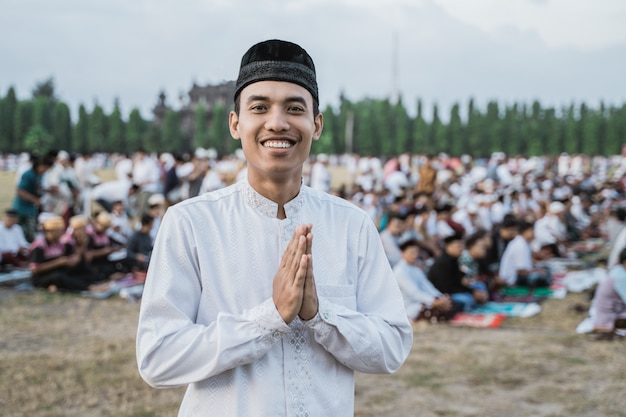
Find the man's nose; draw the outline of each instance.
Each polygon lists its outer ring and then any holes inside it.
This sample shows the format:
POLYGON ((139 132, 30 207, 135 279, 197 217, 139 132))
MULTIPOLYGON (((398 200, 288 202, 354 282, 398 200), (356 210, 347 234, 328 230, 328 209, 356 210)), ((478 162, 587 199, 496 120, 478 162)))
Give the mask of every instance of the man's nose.
POLYGON ((265 125, 266 129, 272 131, 283 131, 289 129, 289 124, 287 120, 287 116, 284 111, 277 109, 273 109, 267 113, 267 119, 265 125))

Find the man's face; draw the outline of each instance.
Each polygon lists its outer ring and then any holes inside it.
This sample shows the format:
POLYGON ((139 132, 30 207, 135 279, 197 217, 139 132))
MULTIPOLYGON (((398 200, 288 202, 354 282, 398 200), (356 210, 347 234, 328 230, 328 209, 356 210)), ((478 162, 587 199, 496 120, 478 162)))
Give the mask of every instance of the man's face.
POLYGON ((464 248, 464 244, 462 240, 455 240, 445 245, 445 249, 448 254, 449 255, 453 257, 459 257, 462 253, 464 248))
POLYGON ((408 246, 402 253, 402 257, 407 263, 412 264, 416 264, 419 256, 419 248, 416 246, 408 246))
POLYGON ((248 175, 251 180, 272 177, 278 179, 290 175, 301 176, 302 166, 308 157, 312 141, 319 139, 323 126, 322 115, 313 116, 313 99, 308 90, 296 84, 276 81, 260 81, 247 86, 240 92, 240 110, 238 115, 232 111, 229 120, 231 136, 240 141, 248 164, 248 175))
POLYGON ((8 215, 8 214, 4 216, 3 221, 4 224, 6 228, 10 229, 11 228, 18 222, 18 217, 14 215, 8 215))

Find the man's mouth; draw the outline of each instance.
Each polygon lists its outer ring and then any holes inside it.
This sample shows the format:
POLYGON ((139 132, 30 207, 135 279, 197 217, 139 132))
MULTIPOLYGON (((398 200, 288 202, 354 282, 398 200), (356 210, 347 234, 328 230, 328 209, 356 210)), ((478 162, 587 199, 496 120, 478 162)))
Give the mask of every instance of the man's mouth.
POLYGON ((262 146, 268 148, 273 148, 284 149, 289 148, 295 145, 295 141, 285 140, 268 140, 264 142, 263 141, 262 146))

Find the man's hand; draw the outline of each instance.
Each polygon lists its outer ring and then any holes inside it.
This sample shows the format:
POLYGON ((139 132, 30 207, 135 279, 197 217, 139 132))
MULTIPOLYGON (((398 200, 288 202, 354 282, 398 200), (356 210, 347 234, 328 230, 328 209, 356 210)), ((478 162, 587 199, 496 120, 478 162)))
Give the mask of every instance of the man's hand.
POLYGON ((302 304, 300 311, 298 314, 301 319, 306 321, 312 319, 318 313, 318 300, 313 272, 312 253, 312 242, 313 236, 311 232, 312 227, 309 224, 306 236, 306 247, 307 267, 302 304))
POLYGON ((307 235, 310 233, 311 225, 298 225, 284 253, 278 270, 273 281, 273 300, 278 311, 285 323, 290 323, 299 313, 303 305, 304 289, 311 256, 307 254, 307 235))

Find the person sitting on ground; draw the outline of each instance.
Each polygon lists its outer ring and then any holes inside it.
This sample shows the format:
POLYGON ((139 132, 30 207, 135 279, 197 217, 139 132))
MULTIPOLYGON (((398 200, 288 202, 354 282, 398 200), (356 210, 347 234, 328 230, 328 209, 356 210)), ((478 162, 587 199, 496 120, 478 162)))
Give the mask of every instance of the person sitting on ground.
POLYGON ((417 263, 419 258, 420 250, 420 245, 418 241, 414 239, 410 239, 401 243, 400 247, 402 254, 402 258, 395 266, 393 270, 403 296, 406 311, 408 318, 414 321, 418 320, 422 318, 440 320, 445 320, 450 318, 454 315, 452 301, 449 295, 442 293, 434 287, 417 263))
POLYGON ((531 245, 533 246, 535 251, 541 253, 544 259, 548 259, 554 257, 561 257, 563 246, 567 240, 566 234, 567 230, 564 220, 565 212, 565 205, 559 201, 553 201, 548 206, 546 214, 535 222, 534 229, 534 240, 531 245))
POLYGON ((534 231, 536 227, 533 223, 525 221, 520 221, 518 228, 518 234, 508 245, 503 255, 499 268, 499 275, 508 286, 521 286, 542 287, 549 286, 551 279, 549 271, 544 268, 538 268, 534 266, 533 255, 532 250, 530 245, 534 238, 534 231))
POLYGON ((127 259, 129 267, 134 271, 139 271, 143 272, 147 271, 148 266, 153 247, 153 240, 150 234, 152 229, 154 220, 152 216, 148 214, 144 214, 141 219, 141 228, 135 231, 128 240, 127 251, 127 259))
POLYGON ((459 234, 455 234, 444 238, 444 250, 442 255, 435 260, 428 273, 428 278, 440 292, 449 294, 453 301, 456 310, 466 312, 470 311, 478 304, 482 304, 486 302, 488 298, 485 284, 481 282, 470 283, 465 274, 460 268, 458 260, 462 253, 464 248, 463 237, 459 234))
POLYGON ((399 262, 402 257, 399 245, 400 240, 407 228, 406 223, 406 217, 398 212, 393 212, 389 214, 387 226, 384 230, 380 232, 380 237, 388 260, 392 268, 399 262))
POLYGON ((89 225, 89 221, 87 217, 83 215, 75 215, 69 219, 69 226, 66 232, 61 239, 61 243, 73 245, 74 253, 80 257, 80 261, 72 269, 73 275, 80 274, 78 275, 95 276, 96 274, 92 266, 93 255, 89 247, 90 239, 87 230, 87 226, 89 225))
POLYGON ((61 216, 51 216, 43 222, 43 235, 38 236, 31 246, 30 264, 29 266, 32 273, 32 282, 35 287, 46 289, 51 292, 62 291, 76 292, 91 291, 95 292, 104 290, 103 286, 97 284, 95 279, 89 274, 81 275, 72 270, 80 264, 81 256, 75 252, 71 242, 62 243, 61 239, 65 231, 65 222, 61 216))
POLYGON ((626 321, 626 248, 620 252, 618 264, 610 269, 607 277, 601 281, 596 289, 592 303, 592 308, 595 309, 594 324, 594 333, 613 333, 618 323, 621 327, 626 327, 626 325, 619 323, 618 320, 622 321, 626 321))
POLYGON ((111 226, 107 232, 112 241, 120 245, 126 245, 130 236, 132 233, 129 217, 124 206, 123 201, 119 200, 112 202, 110 216, 111 214, 111 226))
POLYGON ((491 244, 487 250, 485 258, 482 259, 481 264, 483 273, 487 274, 492 277, 496 277, 498 272, 501 259, 508 244, 514 239, 517 234, 518 228, 518 219, 513 215, 505 215, 504 220, 491 231, 491 244))
POLYGON ((9 265, 16 267, 23 267, 27 265, 29 250, 29 244, 25 237, 22 227, 18 223, 18 212, 12 209, 7 209, 0 225, 0 265, 3 267, 9 265))
POLYGON ((93 256, 92 264, 100 280, 121 278, 127 270, 123 262, 115 256, 114 260, 109 259, 112 254, 123 249, 123 246, 112 242, 107 232, 111 225, 111 217, 109 213, 105 211, 101 211, 93 220, 90 226, 87 230, 90 238, 89 248, 93 256))

